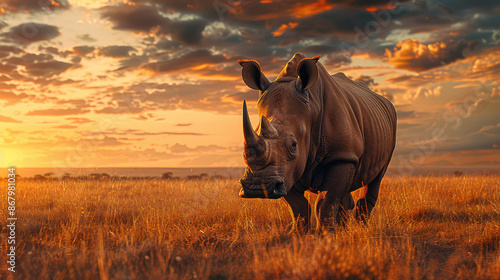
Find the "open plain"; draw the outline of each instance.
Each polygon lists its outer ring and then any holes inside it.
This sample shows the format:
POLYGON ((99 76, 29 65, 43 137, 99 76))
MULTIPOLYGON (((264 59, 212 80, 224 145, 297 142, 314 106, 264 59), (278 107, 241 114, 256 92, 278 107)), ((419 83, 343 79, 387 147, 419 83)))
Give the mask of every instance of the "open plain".
MULTIPOLYGON (((2 273, 9 279, 500 279, 500 175, 483 175, 390 177, 384 179, 377 205, 368 225, 360 224, 350 216, 346 227, 301 234, 291 230, 293 223, 289 209, 283 200, 240 199, 238 195, 239 186, 236 180, 220 179, 202 179, 180 180, 109 178, 104 180, 72 178, 46 180, 20 179, 16 191, 18 223, 16 273, 6 273, 6 262, 2 261, 2 273)), ((7 210, 6 195, 3 191, 0 207, 7 210)), ((308 194, 309 201, 314 202, 316 194, 308 194)), ((2 235, 6 236, 8 230, 3 226, 2 235)), ((355 201, 360 192, 353 195, 355 201)), ((8 245, 2 240, 2 247, 8 245)), ((2 252, 2 260, 7 260, 2 252)))

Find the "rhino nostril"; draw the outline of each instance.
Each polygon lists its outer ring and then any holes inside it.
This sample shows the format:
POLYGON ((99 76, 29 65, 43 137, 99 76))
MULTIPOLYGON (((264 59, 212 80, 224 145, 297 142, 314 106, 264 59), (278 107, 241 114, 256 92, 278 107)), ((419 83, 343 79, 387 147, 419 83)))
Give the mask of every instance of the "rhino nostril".
POLYGON ((277 182, 275 186, 274 187, 274 194, 277 196, 281 197, 286 195, 287 193, 286 188, 285 190, 284 183, 282 182, 277 182))

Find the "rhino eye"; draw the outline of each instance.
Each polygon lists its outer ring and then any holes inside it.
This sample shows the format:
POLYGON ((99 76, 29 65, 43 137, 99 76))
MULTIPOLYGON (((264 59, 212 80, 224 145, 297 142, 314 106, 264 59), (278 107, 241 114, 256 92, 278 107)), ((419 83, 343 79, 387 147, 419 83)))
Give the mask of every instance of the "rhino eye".
POLYGON ((289 150, 291 153, 295 153, 297 150, 297 142, 296 140, 292 140, 291 145, 289 149, 289 150))

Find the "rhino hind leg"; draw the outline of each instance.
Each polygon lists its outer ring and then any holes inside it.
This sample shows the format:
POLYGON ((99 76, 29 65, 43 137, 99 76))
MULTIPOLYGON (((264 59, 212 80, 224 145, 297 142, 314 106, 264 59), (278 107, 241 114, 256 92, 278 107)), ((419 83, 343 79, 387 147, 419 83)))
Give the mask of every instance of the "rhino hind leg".
POLYGON ((347 222, 348 218, 348 213, 347 211, 354 209, 355 206, 353 198, 351 193, 346 194, 344 197, 337 213, 337 221, 343 226, 345 226, 347 222))
POLYGON ((366 194, 364 198, 359 199, 356 204, 356 212, 355 216, 357 220, 361 221, 366 224, 376 203, 382 179, 384 176, 387 169, 386 165, 373 181, 368 184, 368 189, 366 194))
MULTIPOLYGON (((347 222, 348 215, 347 211, 354 209, 355 205, 353 198, 351 193, 348 193, 343 199, 338 212, 337 216, 337 220, 343 225, 345 225, 346 220, 347 222)), ((316 199, 315 208, 315 212, 317 216, 318 217, 319 217, 319 213, 321 209, 321 207, 324 201, 324 197, 321 195, 319 195, 317 201, 316 199)))

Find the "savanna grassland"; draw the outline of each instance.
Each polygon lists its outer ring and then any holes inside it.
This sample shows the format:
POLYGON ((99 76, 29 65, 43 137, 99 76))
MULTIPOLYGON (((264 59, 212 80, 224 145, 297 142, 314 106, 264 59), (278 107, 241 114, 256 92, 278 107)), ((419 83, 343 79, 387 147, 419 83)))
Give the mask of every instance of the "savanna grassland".
MULTIPOLYGON (((383 181, 378 203, 369 224, 365 226, 350 218, 345 228, 302 234, 290 231, 292 220, 289 209, 283 200, 248 200, 237 197, 239 187, 236 180, 134 180, 130 179, 108 180, 19 180, 16 192, 18 226, 17 230, 16 273, 6 272, 6 226, 2 224, 2 279, 462 279, 500 279, 500 175, 476 175, 453 177, 388 177, 383 181)), ((7 208, 6 191, 2 191, 0 207, 4 216, 7 208)), ((315 195, 309 193, 309 200, 314 201, 315 195)))

